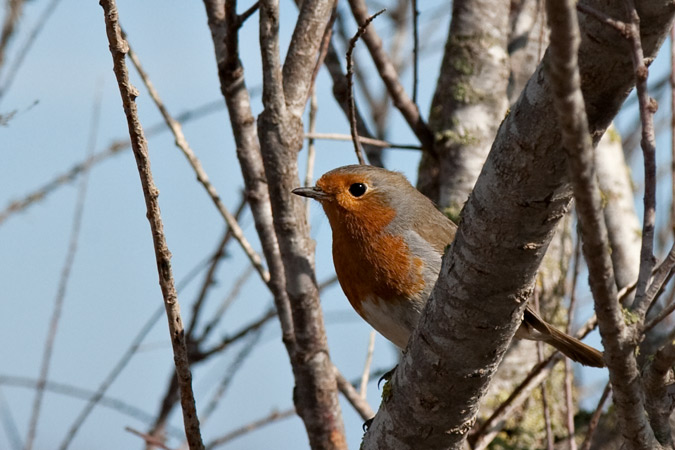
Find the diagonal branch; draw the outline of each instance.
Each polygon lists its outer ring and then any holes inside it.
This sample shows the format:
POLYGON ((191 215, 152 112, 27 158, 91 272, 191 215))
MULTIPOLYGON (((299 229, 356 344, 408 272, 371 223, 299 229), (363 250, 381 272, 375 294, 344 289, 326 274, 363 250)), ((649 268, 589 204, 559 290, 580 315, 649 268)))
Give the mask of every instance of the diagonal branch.
POLYGON ((118 83, 131 138, 133 152, 137 163, 147 210, 147 217, 150 223, 160 283, 166 311, 171 339, 183 413, 183 418, 187 439, 191 450, 204 448, 202 441, 192 388, 192 376, 190 371, 184 330, 170 262, 171 255, 166 242, 158 201, 159 192, 154 183, 151 171, 146 140, 138 116, 135 100, 138 94, 137 89, 131 85, 128 70, 124 60, 128 47, 122 36, 115 0, 100 0, 104 13, 106 31, 113 60, 113 69, 118 83))
POLYGON ((264 267, 260 258, 246 238, 234 215, 227 209, 193 150, 189 145, 182 131, 180 123, 171 116, 142 66, 140 60, 133 50, 129 45, 128 55, 150 95, 165 121, 174 136, 175 142, 186 158, 197 176, 197 180, 201 183, 228 226, 231 233, 237 241, 253 266, 257 271, 264 282, 269 283, 270 275, 264 267))
MULTIPOLYGON (((471 196, 465 206, 455 240, 446 254, 437 283, 403 359, 391 380, 390 395, 382 404, 364 440, 363 449, 388 448, 460 449, 475 419, 479 403, 522 318, 522 312, 532 292, 537 271, 559 220, 567 213, 572 194, 566 157, 561 144, 557 114, 553 105, 550 80, 543 70, 551 61, 547 54, 502 125, 471 196)), ((587 109, 589 130, 594 140, 598 140, 618 110, 634 82, 631 58, 622 47, 615 45, 616 31, 582 15, 583 36, 593 36, 583 40, 579 49, 579 68, 587 109)), ((675 13, 675 4, 667 0, 645 0, 639 3, 645 57, 653 56, 665 38, 675 13)), ((621 7, 599 0, 584 0, 590 6, 601 4, 613 14, 621 7)))

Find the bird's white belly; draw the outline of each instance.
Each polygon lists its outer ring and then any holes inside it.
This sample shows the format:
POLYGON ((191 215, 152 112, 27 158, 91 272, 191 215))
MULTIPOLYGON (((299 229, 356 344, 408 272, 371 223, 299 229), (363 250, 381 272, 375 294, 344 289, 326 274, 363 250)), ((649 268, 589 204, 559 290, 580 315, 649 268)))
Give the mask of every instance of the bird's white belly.
POLYGON ((400 349, 405 349, 410 336, 418 321, 421 313, 421 307, 416 307, 415 302, 403 300, 388 301, 384 301, 378 298, 369 298, 361 303, 361 311, 364 319, 376 330, 400 349))

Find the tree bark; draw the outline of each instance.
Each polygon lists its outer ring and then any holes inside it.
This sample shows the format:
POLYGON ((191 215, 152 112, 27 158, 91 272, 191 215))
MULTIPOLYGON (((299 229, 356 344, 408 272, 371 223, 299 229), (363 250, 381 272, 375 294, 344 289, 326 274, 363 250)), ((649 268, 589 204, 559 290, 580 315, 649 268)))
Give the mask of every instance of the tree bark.
MULTIPOLYGON (((522 312, 532 291, 535 276, 558 222, 567 212, 572 194, 566 158, 546 71, 547 54, 500 128, 487 161, 465 208, 456 238, 445 257, 439 279, 404 357, 393 377, 382 405, 364 441, 364 449, 387 448, 460 448, 475 419, 479 403, 522 318, 522 312)), ((629 47, 612 28, 581 15, 582 42, 579 52, 579 65, 590 133, 596 143, 609 125, 634 83, 629 47)), ((671 25, 675 7, 671 1, 653 0, 640 2, 638 9, 642 22, 642 42, 646 57, 654 57, 671 25)), ((601 0, 589 0, 587 4, 612 16, 622 17, 623 5, 607 4, 601 0)))
POLYGON ((268 183, 275 228, 286 277, 286 291, 291 305, 296 345, 293 366, 296 383, 294 397, 297 412, 304 421, 312 449, 346 449, 346 444, 340 406, 337 397, 337 384, 328 349, 314 268, 314 242, 310 239, 304 204, 300 198, 291 194, 291 190, 300 185, 297 163, 297 154, 303 143, 303 131, 301 115, 306 102, 321 40, 333 6, 333 0, 304 0, 283 69, 279 59, 279 9, 277 0, 260 1, 260 42, 263 66, 263 111, 258 118, 257 126, 265 173, 268 183))

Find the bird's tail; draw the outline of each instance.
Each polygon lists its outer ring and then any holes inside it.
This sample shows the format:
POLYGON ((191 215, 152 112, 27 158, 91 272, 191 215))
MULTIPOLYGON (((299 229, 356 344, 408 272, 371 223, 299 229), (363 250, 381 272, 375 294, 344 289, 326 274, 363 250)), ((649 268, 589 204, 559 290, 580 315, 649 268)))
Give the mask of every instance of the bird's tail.
POLYGON ((584 365, 594 367, 605 367, 602 353, 596 349, 585 344, 579 340, 560 331, 546 322, 528 307, 524 314, 523 324, 534 329, 539 332, 534 337, 531 332, 529 337, 525 337, 535 340, 540 340, 554 347, 569 358, 584 365))

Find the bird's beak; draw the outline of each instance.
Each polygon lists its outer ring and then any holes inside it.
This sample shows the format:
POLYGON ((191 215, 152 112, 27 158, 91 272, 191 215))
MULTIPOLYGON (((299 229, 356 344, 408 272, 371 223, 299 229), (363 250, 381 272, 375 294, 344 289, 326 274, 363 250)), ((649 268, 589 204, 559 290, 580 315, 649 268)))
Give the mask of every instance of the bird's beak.
POLYGON ((319 201, 328 199, 331 196, 320 188, 315 186, 313 187, 300 187, 293 190, 292 189, 292 193, 297 195, 314 199, 319 201))

